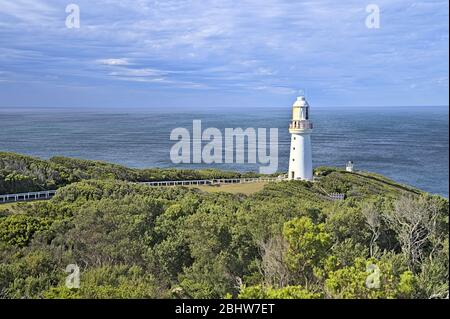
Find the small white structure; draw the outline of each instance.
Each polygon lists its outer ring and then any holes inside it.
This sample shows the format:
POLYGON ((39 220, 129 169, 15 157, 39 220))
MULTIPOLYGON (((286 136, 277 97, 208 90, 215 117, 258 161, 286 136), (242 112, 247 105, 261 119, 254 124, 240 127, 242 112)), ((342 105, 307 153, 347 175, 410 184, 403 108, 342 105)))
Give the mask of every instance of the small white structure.
POLYGON ((349 172, 353 172, 354 170, 354 165, 353 161, 348 161, 346 165, 346 171, 349 172))
POLYGON ((310 135, 312 132, 313 127, 312 122, 309 121, 309 106, 304 96, 299 96, 293 105, 292 112, 292 120, 289 126, 289 131, 291 135, 291 143, 288 178, 290 180, 307 180, 312 181, 313 179, 312 156, 311 143, 310 135))

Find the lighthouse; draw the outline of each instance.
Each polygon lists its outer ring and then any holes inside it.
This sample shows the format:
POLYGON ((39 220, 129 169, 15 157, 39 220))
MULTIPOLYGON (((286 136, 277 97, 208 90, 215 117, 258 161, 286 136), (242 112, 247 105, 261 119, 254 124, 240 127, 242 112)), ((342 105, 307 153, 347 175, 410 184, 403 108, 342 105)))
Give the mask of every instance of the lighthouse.
POLYGON ((311 141, 310 137, 313 127, 312 123, 309 119, 309 106, 304 96, 299 96, 293 105, 292 110, 292 120, 289 126, 289 131, 291 135, 291 142, 288 177, 291 180, 313 180, 312 158, 311 141))

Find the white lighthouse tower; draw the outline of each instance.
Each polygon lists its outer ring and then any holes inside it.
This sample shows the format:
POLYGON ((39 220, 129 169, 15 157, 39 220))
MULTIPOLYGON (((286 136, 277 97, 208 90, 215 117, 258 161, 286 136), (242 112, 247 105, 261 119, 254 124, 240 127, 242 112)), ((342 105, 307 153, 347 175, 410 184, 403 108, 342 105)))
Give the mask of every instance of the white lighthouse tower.
POLYGON ((289 126, 289 131, 291 135, 291 144, 289 166, 288 179, 293 180, 313 180, 312 155, 310 134, 312 133, 313 126, 309 119, 309 106, 304 96, 299 96, 293 105, 292 116, 292 120, 289 126))

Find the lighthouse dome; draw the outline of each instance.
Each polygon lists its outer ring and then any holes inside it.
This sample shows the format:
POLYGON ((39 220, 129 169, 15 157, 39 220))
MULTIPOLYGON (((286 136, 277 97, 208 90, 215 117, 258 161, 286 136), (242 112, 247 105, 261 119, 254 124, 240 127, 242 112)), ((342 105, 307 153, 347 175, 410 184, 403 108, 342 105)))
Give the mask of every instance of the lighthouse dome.
POLYGON ((305 98, 305 96, 299 96, 293 105, 293 107, 305 107, 309 106, 305 98))
POLYGON ((292 120, 297 121, 304 120, 308 120, 309 118, 309 114, 308 116, 309 110, 309 105, 304 96, 299 96, 295 102, 294 102, 292 110, 292 120))

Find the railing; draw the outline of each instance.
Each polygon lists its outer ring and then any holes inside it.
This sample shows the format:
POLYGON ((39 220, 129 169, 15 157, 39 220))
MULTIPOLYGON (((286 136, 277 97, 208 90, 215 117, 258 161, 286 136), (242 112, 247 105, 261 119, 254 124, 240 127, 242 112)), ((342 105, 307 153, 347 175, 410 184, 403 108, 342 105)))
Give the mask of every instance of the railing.
POLYGON ((0 203, 18 202, 45 199, 49 199, 55 195, 56 194, 56 190, 51 190, 47 191, 31 192, 24 193, 12 194, 0 195, 0 203))
POLYGON ((313 129, 313 123, 309 121, 305 120, 299 120, 301 121, 294 120, 296 121, 291 121, 290 126, 289 124, 289 129, 298 129, 302 130, 313 129))
MULTIPOLYGON (((163 187, 170 186, 189 186, 196 185, 194 186, 207 185, 234 184, 240 184, 262 182, 276 182, 281 181, 285 179, 284 177, 268 177, 266 178, 250 178, 228 179, 193 180, 173 181, 165 181, 143 182, 135 183, 138 184, 142 184, 150 186, 158 186, 163 187)), ((22 202, 46 199, 50 199, 56 194, 57 190, 50 190, 48 191, 30 192, 24 193, 12 194, 0 195, 0 203, 22 202)))
POLYGON ((339 193, 332 193, 328 195, 330 199, 335 200, 344 200, 345 198, 345 194, 339 193))
POLYGON ((262 182, 276 182, 284 180, 284 178, 276 177, 270 178, 248 178, 226 179, 220 179, 198 180, 171 181, 141 182, 137 184, 144 184, 150 186, 189 186, 196 185, 194 186, 207 185, 233 184, 240 184, 262 182))
POLYGON ((329 193, 321 187, 319 185, 318 188, 324 193, 325 193, 328 198, 332 200, 344 200, 346 195, 342 193, 329 193))

